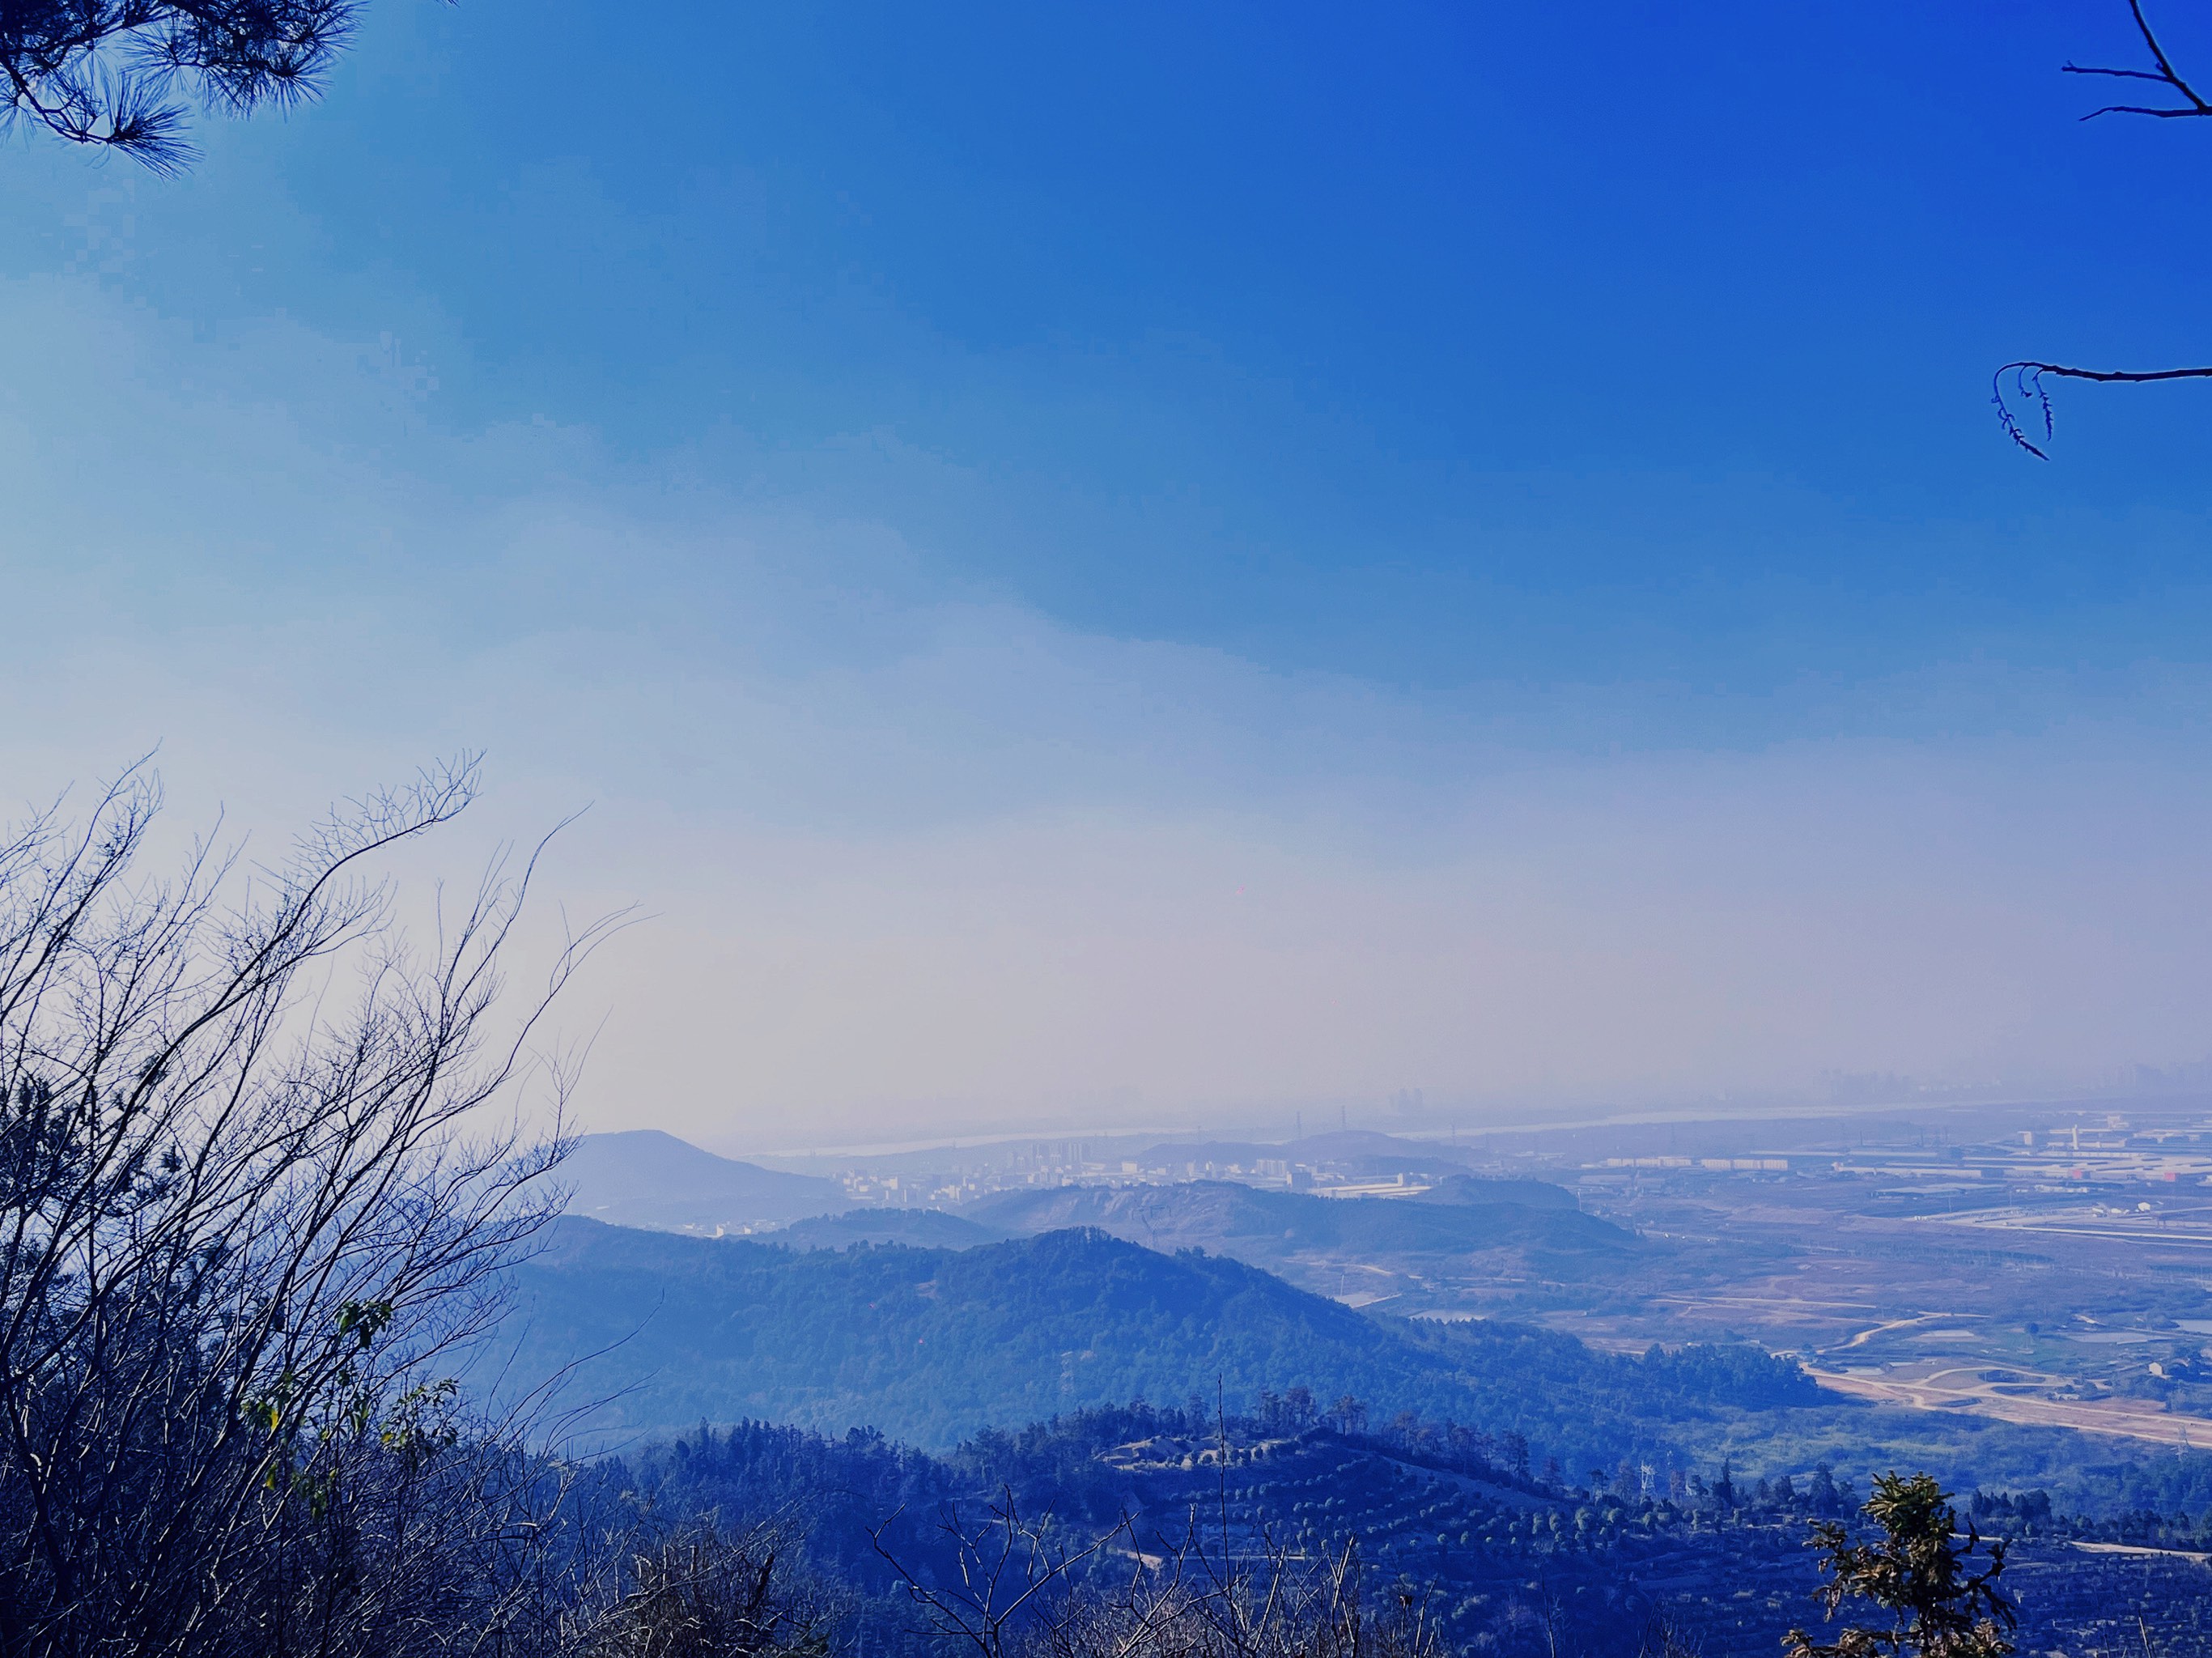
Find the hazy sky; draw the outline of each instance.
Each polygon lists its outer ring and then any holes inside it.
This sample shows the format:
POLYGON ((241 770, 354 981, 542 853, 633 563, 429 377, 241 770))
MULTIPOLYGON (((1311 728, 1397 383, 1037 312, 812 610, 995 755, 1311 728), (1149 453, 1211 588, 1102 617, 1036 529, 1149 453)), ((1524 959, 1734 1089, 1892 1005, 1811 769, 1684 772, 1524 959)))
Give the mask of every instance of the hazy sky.
MULTIPOLYGON (((1990 369, 2026 352, 2135 366, 2205 358, 2212 124, 2077 122, 2096 92, 2061 62, 2130 59, 2124 5, 695 6, 628 37, 605 6, 378 0, 327 101, 286 119, 202 125, 198 168, 167 183, 20 137, 0 149, 0 786, 21 801, 159 747, 179 809, 269 830, 442 752, 485 748, 492 792, 451 863, 590 803, 553 867, 564 899, 647 909, 577 999, 578 1023, 608 1015, 585 1103, 593 1126, 658 1124, 734 1148, 895 1137, 987 1123, 1173 1125, 1383 1108, 1403 1088, 1462 1119, 1818 1086, 1832 1070, 2031 1084, 2212 1051, 2212 583, 2206 581, 2212 390, 2063 391, 2051 464, 2012 451, 1987 406, 1990 369)), ((2173 44, 2212 74, 2212 31, 2176 9, 2173 44)))

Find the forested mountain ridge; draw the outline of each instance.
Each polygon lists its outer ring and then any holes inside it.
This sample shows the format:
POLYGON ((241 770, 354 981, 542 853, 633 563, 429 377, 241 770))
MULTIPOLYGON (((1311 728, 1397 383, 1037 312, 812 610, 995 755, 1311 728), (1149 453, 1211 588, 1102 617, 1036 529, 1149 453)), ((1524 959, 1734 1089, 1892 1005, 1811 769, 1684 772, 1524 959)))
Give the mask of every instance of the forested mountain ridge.
POLYGON ((971 1205, 965 1213, 985 1224, 1025 1234, 1087 1225, 1157 1250, 1201 1246, 1259 1260, 1308 1252, 1352 1256, 1471 1253, 1496 1248, 1577 1255, 1626 1255, 1637 1248, 1635 1234, 1575 1208, 1565 1192, 1541 1206, 1523 1201, 1522 1190, 1538 1182, 1498 1182, 1508 1193, 1492 1202, 1485 1183, 1462 1177, 1449 1185, 1449 1201, 1328 1198, 1212 1180, 1121 1186, 1076 1186, 997 1194, 971 1205))
POLYGON ((843 1249, 860 1244, 900 1244, 919 1247, 957 1249, 1007 1240, 1009 1231, 940 1210, 859 1207, 839 1213, 811 1217, 775 1230, 768 1235, 776 1244, 796 1249, 843 1249))
POLYGON ((1369 1317, 1235 1260, 1188 1251, 1166 1255, 1088 1229, 956 1250, 871 1245, 801 1253, 750 1240, 689 1238, 567 1220, 556 1224, 538 1257, 518 1269, 501 1364, 512 1383, 555 1375, 577 1353, 599 1353, 574 1375, 572 1397, 609 1396, 591 1425, 608 1436, 761 1417, 838 1432, 863 1424, 924 1446, 946 1448, 988 1427, 1133 1398, 1176 1401, 1223 1387, 1233 1404, 1297 1385, 1325 1399, 1353 1395, 1382 1415, 1409 1410, 1522 1436, 1565 1461, 1657 1453, 1678 1421, 1717 1410, 1783 1405, 1814 1397, 1798 1368, 1755 1350, 1696 1350, 1646 1361, 1595 1352, 1569 1337, 1498 1322, 1448 1328, 1369 1317))

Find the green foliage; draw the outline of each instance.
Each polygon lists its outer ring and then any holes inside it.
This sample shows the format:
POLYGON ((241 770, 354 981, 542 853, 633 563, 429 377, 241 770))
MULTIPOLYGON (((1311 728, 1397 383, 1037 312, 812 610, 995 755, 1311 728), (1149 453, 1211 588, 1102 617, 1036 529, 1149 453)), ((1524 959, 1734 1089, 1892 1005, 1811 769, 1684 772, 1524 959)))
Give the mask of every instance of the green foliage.
POLYGON ((265 1434, 264 1490, 302 1498, 314 1518, 325 1515, 340 1496, 343 1476, 340 1458, 345 1448, 374 1438, 382 1449, 400 1458, 411 1472, 427 1458, 459 1442, 459 1381, 452 1377, 421 1381, 389 1399, 386 1380, 363 1369, 363 1361, 393 1322, 397 1308, 389 1298, 343 1301, 333 1320, 337 1338, 330 1347, 335 1364, 309 1374, 287 1366, 266 1388, 250 1393, 241 1401, 240 1416, 248 1427, 265 1434))
POLYGON ((340 1334, 353 1338, 358 1352, 368 1352, 394 1316, 394 1304, 388 1297, 372 1300, 347 1300, 341 1303, 337 1325, 340 1334))
POLYGON ((1872 1544, 1854 1544, 1842 1522, 1815 1522, 1812 1537, 1826 1579, 1816 1595, 1831 1618, 1850 1600, 1865 1599, 1890 1616, 1888 1628, 1847 1626, 1832 1643, 1816 1644, 1803 1630, 1793 1631, 1786 1642, 1789 1658, 2005 1658, 2014 1649, 2007 1637, 2016 1621, 2014 1606, 1995 1585, 2004 1567, 2005 1544, 1991 1545, 1978 1571, 1973 1566, 1983 1541, 1970 1525, 1962 1544, 1949 1496, 1932 1476, 1881 1474, 1863 1512, 1882 1533, 1872 1544))

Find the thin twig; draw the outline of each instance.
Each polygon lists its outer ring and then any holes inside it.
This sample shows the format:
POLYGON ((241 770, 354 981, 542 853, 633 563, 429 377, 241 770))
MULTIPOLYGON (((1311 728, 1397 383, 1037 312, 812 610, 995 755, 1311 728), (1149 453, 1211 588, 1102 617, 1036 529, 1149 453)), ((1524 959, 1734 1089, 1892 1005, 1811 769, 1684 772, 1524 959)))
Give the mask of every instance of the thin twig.
POLYGON ((2178 70, 2151 27, 2140 0, 2129 0, 2131 15, 2138 33, 2157 67, 2151 70, 2075 65, 2070 63, 2062 65, 2062 72, 2084 76, 2146 81, 2167 87, 2187 101, 2188 107, 2112 105, 2092 111, 2080 119, 2086 120, 2111 113, 2136 114, 2158 119, 2212 117, 2212 107, 2178 70))
POLYGON ((2048 389, 2043 383, 2046 377, 2109 384, 2145 384, 2189 380, 2212 379, 2212 367, 2191 367, 2155 370, 2101 370, 2037 360, 2021 360, 2002 365, 1992 378, 1992 399, 2003 430, 2017 446, 2039 459, 2049 459, 2047 449, 2030 438, 2014 407, 2014 401, 2033 405, 2046 442, 2055 431, 2054 409, 2048 389))

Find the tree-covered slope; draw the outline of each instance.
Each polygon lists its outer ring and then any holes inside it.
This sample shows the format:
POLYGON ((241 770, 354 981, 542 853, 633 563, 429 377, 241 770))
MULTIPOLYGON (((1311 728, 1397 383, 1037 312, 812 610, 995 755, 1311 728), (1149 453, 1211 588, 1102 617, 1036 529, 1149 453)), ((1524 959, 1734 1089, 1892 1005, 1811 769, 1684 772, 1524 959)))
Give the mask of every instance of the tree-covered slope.
POLYGON ((957 1249, 1006 1240, 1009 1232, 937 1209, 857 1208, 840 1214, 815 1216, 775 1230, 770 1236, 775 1243, 799 1249, 845 1249, 859 1244, 903 1244, 921 1247, 957 1249))
MULTIPOLYGON (((932 1648, 878 1544, 925 1582, 957 1582, 960 1565, 940 1522, 948 1502, 959 1503, 970 1523, 1003 1494, 1030 1516, 1048 1513, 1073 1536, 1095 1535, 1125 1516, 1138 1540, 1168 1553, 1193 1522, 1213 1557, 1264 1558, 1270 1539, 1310 1556, 1355 1537, 1366 1581, 1384 1590, 1410 1581, 1449 1652, 1513 1658, 1649 1651, 1655 1614, 1663 1613, 1678 1637, 1668 1648, 1726 1658, 1773 1658, 1785 1631, 1814 1622, 1815 1564, 1806 1546, 1808 1523, 1855 1509, 1869 1482, 1798 1463, 1755 1478, 1739 1465, 1577 1470, 1561 1482, 1524 1479, 1499 1466, 1516 1448, 1433 1423, 1349 1429, 1326 1417, 1299 1428, 1279 1403, 1274 1422, 1147 1406, 1085 1411, 979 1437, 949 1454, 927 1455, 863 1431, 834 1440, 759 1423, 687 1434, 583 1471, 582 1484, 672 1520, 709 1513, 728 1527, 773 1523, 796 1557, 842 1588, 856 1650, 888 1658, 927 1658, 932 1648), (1214 1454, 1224 1440, 1233 1451, 1226 1478, 1214 1454)), ((1960 1489, 1960 1504, 1987 1533, 2009 1536, 2006 1582, 2021 1599, 2021 1651, 2203 1653, 2212 1618, 2193 1554, 2212 1539, 2203 1508, 2071 1517, 2043 1490, 2009 1496, 1960 1489), (2143 1550, 2142 1554, 2078 1551, 2072 1538, 2143 1550)))
POLYGON ((969 1207, 972 1219, 1011 1231, 1033 1233, 1072 1227, 1095 1227, 1130 1241, 1160 1249, 1202 1247, 1256 1260, 1301 1253, 1362 1255, 1464 1254, 1501 1249, 1561 1255, 1626 1256, 1638 1247, 1635 1236, 1564 1201, 1540 1206, 1514 1200, 1484 1202, 1481 1186, 1459 1181, 1451 1189, 1459 1200, 1431 1203, 1395 1198, 1329 1198, 1216 1180, 1159 1186, 1079 1186, 1000 1193, 969 1207))
POLYGON ((1675 1418, 1729 1405, 1784 1403, 1811 1390, 1796 1368, 1748 1350, 1721 1363, 1692 1356, 1652 1363, 1598 1353, 1566 1337, 1501 1323, 1442 1330, 1370 1318, 1233 1260, 1191 1252, 1164 1255, 1089 1230, 952 1250, 862 1245, 842 1251, 796 1252, 751 1240, 695 1239, 568 1221, 558 1223, 543 1255, 520 1271, 501 1361, 509 1388, 553 1375, 591 1352, 566 1389, 569 1401, 605 1397, 591 1424, 597 1432, 656 1431, 757 1417, 838 1431, 862 1423, 924 1445, 945 1447, 987 1427, 1133 1397, 1176 1401, 1224 1387, 1233 1405, 1301 1385, 1325 1401, 1354 1394, 1382 1416, 1405 1409, 1528 1437, 1541 1455, 1615 1457, 1667 1444, 1675 1418))

